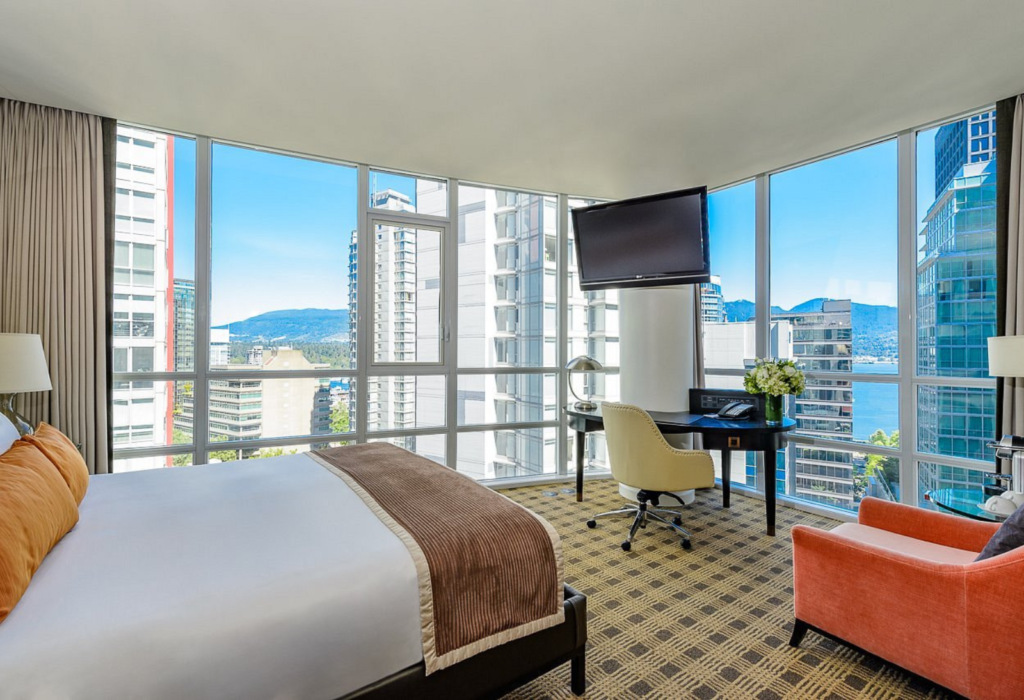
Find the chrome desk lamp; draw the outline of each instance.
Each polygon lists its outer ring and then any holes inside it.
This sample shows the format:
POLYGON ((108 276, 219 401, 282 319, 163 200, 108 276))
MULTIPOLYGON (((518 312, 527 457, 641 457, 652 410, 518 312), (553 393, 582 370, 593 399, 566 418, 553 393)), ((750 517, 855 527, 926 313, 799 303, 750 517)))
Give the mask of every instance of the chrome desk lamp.
POLYGON ((587 372, 600 371, 604 369, 600 362, 591 357, 585 355, 581 355, 570 360, 565 367, 568 371, 568 378, 569 388, 572 394, 577 400, 574 407, 580 410, 595 410, 596 404, 590 401, 582 399, 575 392, 572 381, 573 372, 587 372))

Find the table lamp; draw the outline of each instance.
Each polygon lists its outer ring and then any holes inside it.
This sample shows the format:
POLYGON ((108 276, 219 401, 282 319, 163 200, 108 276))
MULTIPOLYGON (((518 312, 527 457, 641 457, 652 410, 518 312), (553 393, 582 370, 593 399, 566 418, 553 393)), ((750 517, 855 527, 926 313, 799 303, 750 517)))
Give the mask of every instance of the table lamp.
POLYGON ((593 402, 582 399, 577 395, 573 387, 572 380, 572 375, 573 371, 582 372, 600 371, 604 369, 600 362, 589 356, 581 355, 570 360, 565 367, 568 371, 568 381, 570 390, 572 394, 577 400, 574 407, 580 410, 593 410, 597 407, 593 402))
MULTIPOLYGON (((993 337, 988 338, 989 374, 996 377, 1019 378, 1024 377, 1024 335, 1013 336, 993 337)), ((998 444, 996 453, 999 458, 1011 459, 1011 487, 1013 491, 1024 491, 1024 436, 1005 435, 998 444)))
POLYGON ((33 334, 0 333, 0 414, 9 419, 21 435, 26 435, 34 432, 32 427, 25 418, 16 412, 13 405, 15 394, 40 391, 47 391, 52 389, 45 356, 40 336, 33 334))

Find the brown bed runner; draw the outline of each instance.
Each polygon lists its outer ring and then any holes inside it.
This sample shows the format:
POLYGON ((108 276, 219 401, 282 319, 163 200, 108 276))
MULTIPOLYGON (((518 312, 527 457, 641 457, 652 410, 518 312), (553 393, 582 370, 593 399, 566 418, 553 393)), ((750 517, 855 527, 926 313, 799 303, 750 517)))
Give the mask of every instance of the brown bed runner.
POLYGON ((423 652, 428 675, 495 646, 563 622, 562 557, 560 539, 550 524, 527 509, 451 469, 387 443, 369 443, 312 452, 310 456, 345 481, 407 547, 415 563, 419 581, 423 652))

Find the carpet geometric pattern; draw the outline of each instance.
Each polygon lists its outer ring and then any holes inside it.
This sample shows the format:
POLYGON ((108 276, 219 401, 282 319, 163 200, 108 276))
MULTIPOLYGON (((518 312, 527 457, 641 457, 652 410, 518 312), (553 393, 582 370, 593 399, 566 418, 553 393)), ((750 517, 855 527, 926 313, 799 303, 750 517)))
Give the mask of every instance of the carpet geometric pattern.
MULTIPOLYGON (((678 537, 656 522, 639 531, 629 554, 619 549, 628 529, 627 516, 604 518, 593 531, 584 524, 594 514, 619 508, 625 502, 613 481, 587 481, 584 503, 576 503, 574 494, 560 493, 561 485, 508 489, 502 493, 546 518, 562 536, 567 582, 588 596, 587 699, 649 698, 753 699, 814 698, 841 700, 856 698, 946 698, 950 695, 920 679, 809 632, 799 650, 788 646, 792 625, 792 560, 790 528, 799 523, 830 529, 838 522, 779 506, 776 538, 765 536, 764 501, 733 494, 731 509, 721 509, 721 491, 698 491, 696 502, 682 510, 683 526, 692 532, 693 550, 683 551, 678 537)), ((507 695, 505 700, 571 699, 567 664, 507 695)))

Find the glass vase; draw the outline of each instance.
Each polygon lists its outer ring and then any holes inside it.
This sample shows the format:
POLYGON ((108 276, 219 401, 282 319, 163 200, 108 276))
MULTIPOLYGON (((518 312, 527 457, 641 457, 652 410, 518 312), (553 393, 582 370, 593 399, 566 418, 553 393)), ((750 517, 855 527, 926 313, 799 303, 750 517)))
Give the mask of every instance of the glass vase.
POLYGON ((767 424, 775 426, 782 424, 783 418, 783 414, 784 396, 765 395, 765 419, 767 424))

